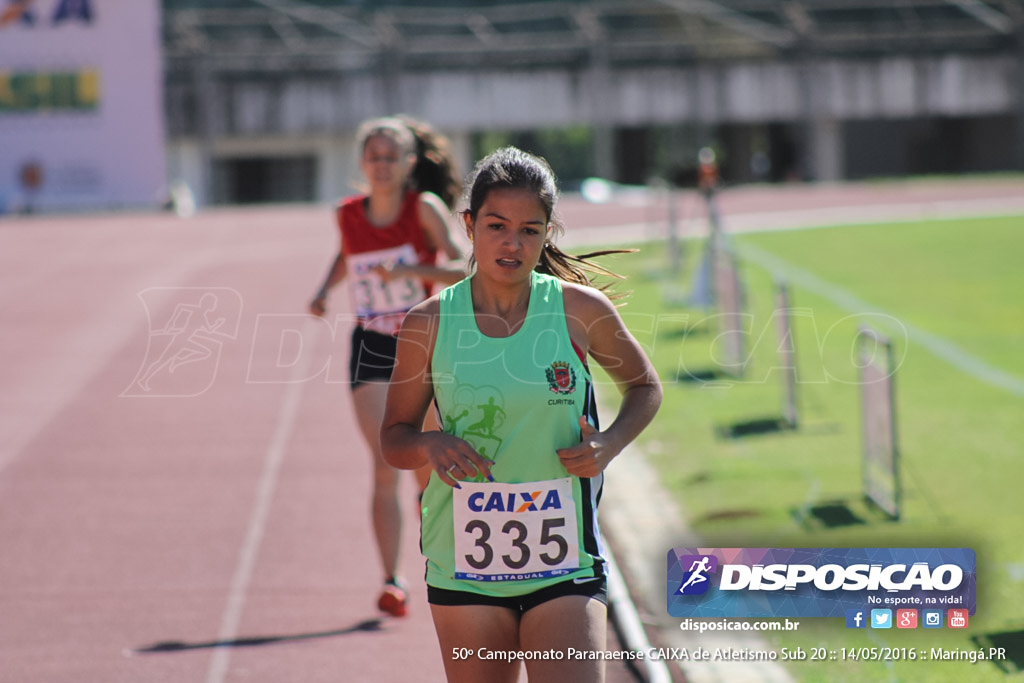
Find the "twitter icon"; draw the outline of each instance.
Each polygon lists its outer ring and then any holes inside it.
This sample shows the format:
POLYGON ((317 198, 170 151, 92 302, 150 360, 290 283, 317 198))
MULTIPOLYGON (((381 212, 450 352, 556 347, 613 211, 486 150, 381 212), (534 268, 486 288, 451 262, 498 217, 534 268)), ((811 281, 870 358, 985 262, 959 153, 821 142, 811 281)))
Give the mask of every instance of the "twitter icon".
POLYGON ((890 609, 871 609, 871 627, 877 629, 892 629, 892 613, 890 609))

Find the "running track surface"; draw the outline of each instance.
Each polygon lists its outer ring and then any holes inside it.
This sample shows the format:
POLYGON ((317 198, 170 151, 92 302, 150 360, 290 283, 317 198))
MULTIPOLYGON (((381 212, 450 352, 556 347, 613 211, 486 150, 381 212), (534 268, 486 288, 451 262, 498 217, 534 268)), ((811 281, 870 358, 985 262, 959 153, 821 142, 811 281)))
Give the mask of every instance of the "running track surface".
MULTIPOLYGON (((41 683, 74 681, 139 682, 442 681, 443 668, 425 600, 412 481, 404 478, 405 528, 403 570, 411 585, 411 615, 405 619, 381 619, 374 606, 381 579, 368 521, 370 459, 355 427, 346 380, 349 320, 343 287, 334 292, 327 322, 303 314, 338 244, 327 207, 271 207, 207 211, 189 220, 154 214, 0 219, 0 511, 0 681, 41 683)), ((892 190, 862 187, 754 189, 721 195, 724 220, 771 216, 759 224, 771 228, 792 211, 859 210, 873 206, 934 207, 949 201, 1019 203, 1024 187, 1020 180, 892 190)), ((627 199, 598 207, 565 199, 562 209, 567 225, 597 228, 588 240, 623 239, 621 224, 639 238, 637 224, 662 220, 657 210, 627 199)), ((609 682, 628 681, 627 671, 611 662, 609 682)))
MULTIPOLYGON (((0 548, 0 682, 142 682, 443 681, 443 665, 426 604, 411 475, 404 478, 406 514, 403 569, 411 587, 411 616, 382 620, 375 607, 382 580, 369 525, 370 458, 356 429, 347 382, 348 318, 320 322, 303 313, 337 247, 330 211, 323 208, 209 212, 187 221, 161 215, 23 219, 0 222, 0 303, 4 329, 0 344, 0 548)), ((331 300, 335 312, 346 313, 346 294, 340 287, 331 300)), ((624 669, 613 668, 614 680, 627 681, 624 669)))

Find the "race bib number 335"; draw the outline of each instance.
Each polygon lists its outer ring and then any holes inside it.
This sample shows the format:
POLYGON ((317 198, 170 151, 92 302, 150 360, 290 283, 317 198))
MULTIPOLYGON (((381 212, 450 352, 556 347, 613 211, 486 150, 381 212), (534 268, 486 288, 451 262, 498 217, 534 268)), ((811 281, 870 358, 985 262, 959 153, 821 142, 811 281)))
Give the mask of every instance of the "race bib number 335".
POLYGON ((568 477, 560 479, 516 484, 461 482, 461 489, 453 489, 456 578, 483 581, 513 581, 566 575, 579 567, 579 559, 576 508, 572 496, 572 480, 568 477))

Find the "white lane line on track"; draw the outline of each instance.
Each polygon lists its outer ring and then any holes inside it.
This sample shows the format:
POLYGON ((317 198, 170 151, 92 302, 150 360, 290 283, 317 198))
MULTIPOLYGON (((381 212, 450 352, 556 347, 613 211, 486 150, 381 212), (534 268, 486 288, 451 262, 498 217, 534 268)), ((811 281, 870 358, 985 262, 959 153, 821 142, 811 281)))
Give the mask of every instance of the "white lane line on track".
MULTIPOLYGON (((909 340, 923 347, 939 359, 944 361, 973 378, 1024 398, 1024 379, 989 364, 942 337, 918 328, 900 320, 909 340)), ((842 288, 832 284, 766 251, 748 244, 736 246, 741 256, 769 270, 784 276, 792 283, 804 287, 829 300, 848 311, 855 313, 869 312, 898 320, 899 318, 868 302, 864 301, 842 288)))
POLYGON ((299 359, 293 367, 285 392, 274 431, 268 444, 256 498, 231 584, 217 640, 221 645, 214 649, 205 683, 223 683, 228 672, 231 653, 231 642, 236 639, 245 605, 247 592, 255 567, 269 515, 278 478, 298 415, 311 354, 304 351, 313 342, 318 323, 311 321, 303 331, 299 359))

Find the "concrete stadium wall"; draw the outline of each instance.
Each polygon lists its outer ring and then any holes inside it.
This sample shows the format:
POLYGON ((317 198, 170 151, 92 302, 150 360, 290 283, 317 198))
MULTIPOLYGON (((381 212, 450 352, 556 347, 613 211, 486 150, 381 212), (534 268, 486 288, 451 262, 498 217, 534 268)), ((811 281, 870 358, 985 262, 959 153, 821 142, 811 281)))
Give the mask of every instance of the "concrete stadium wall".
MULTIPOLYGON (((299 74, 286 80, 219 79, 203 101, 212 111, 210 134, 218 136, 285 135, 326 133, 351 129, 365 118, 396 110, 414 112, 443 128, 472 130, 556 126, 585 123, 595 125, 636 125, 686 121, 720 123, 802 119, 808 116, 847 119, 924 116, 945 116, 1013 113, 1017 100, 1014 59, 1006 57, 949 56, 932 58, 895 58, 877 61, 826 61, 805 65, 777 62, 749 63, 674 69, 661 68, 612 70, 605 74, 592 70, 406 73, 388 81, 398 92, 392 92, 383 79, 371 74, 327 80, 299 74), (811 101, 803 103, 801 80, 806 78, 811 101)), ((193 87, 186 83, 167 87, 169 124, 172 136, 196 133, 196 116, 189 112, 193 87)))
POLYGON ((523 71, 455 71, 418 73, 342 75, 332 78, 300 74, 286 79, 264 80, 206 73, 190 82, 170 83, 166 90, 170 164, 183 177, 194 179, 202 203, 210 193, 210 182, 195 164, 227 155, 314 154, 319 170, 317 196, 326 200, 350 183, 354 166, 350 145, 353 129, 365 118, 400 111, 424 118, 455 138, 464 168, 470 164, 469 140, 471 132, 585 125, 599 129, 689 123, 709 125, 787 122, 805 127, 805 166, 816 180, 839 180, 845 176, 844 122, 996 116, 1022 124, 1024 101, 1017 60, 1008 56, 945 55, 926 58, 896 57, 879 60, 849 61, 735 63, 678 68, 599 68, 523 71))

